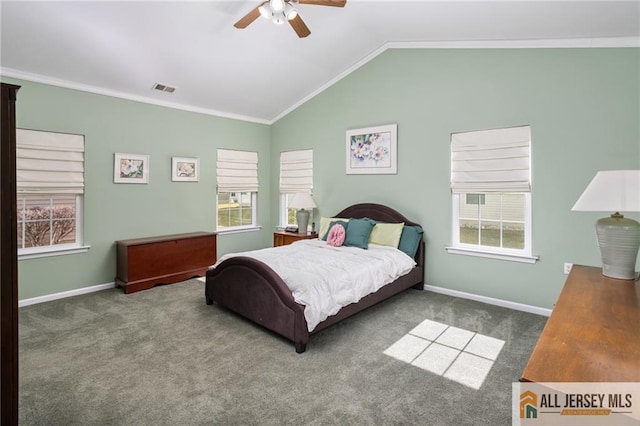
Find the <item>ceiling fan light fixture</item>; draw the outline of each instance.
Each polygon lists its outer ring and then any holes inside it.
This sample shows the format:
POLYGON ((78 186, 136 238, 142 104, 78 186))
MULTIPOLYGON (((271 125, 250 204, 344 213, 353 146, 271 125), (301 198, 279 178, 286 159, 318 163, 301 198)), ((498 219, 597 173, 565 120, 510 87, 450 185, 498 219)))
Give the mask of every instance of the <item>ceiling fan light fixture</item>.
POLYGON ((295 18, 298 14, 297 9, 293 7, 290 3, 287 3, 284 9, 284 16, 285 14, 287 20, 291 20, 295 18))
POLYGON ((270 7, 269 2, 265 2, 258 8, 258 12, 259 10, 261 16, 266 19, 271 19, 273 14, 273 13, 270 7))
POLYGON ((287 20, 287 19, 283 12, 278 12, 280 13, 274 13, 272 20, 273 23, 279 25, 284 24, 287 20))
POLYGON ((285 1, 283 0, 270 0, 269 4, 274 14, 278 14, 276 13, 281 12, 285 9, 285 1))

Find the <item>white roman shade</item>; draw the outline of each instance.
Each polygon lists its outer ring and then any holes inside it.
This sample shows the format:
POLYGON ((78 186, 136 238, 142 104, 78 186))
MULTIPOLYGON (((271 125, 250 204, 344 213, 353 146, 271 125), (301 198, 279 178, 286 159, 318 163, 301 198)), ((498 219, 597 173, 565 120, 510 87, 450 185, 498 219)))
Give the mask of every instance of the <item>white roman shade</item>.
POLYGON ((16 129, 16 162, 17 192, 21 194, 82 194, 84 189, 84 136, 80 135, 16 129))
POLYGON ((311 193, 313 186, 313 149, 301 150, 282 152, 280 158, 280 193, 311 193))
POLYGON ((258 156, 257 152, 217 149, 217 184, 218 192, 258 192, 258 156))
POLYGON ((479 192, 530 192, 531 188, 530 179, 530 149, 531 145, 530 126, 508 128, 458 133, 451 134, 451 188, 454 193, 479 192))

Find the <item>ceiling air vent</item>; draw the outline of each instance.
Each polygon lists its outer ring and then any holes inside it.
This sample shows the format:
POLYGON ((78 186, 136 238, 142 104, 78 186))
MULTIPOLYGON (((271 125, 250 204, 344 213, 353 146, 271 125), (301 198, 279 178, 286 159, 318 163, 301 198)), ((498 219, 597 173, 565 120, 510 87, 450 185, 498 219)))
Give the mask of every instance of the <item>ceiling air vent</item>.
POLYGON ((156 90, 169 93, 173 93, 176 89, 176 87, 169 86, 165 84, 157 83, 155 83, 153 87, 154 90, 156 90))

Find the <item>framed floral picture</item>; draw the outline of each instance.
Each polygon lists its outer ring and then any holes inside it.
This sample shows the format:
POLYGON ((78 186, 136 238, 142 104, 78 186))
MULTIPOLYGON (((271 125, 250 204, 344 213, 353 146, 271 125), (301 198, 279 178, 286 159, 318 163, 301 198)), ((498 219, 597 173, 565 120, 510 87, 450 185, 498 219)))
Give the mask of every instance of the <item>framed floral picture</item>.
POLYGON ((197 182, 199 179, 199 158, 172 157, 172 181, 184 181, 197 182))
POLYGON ((397 124, 373 127, 349 130, 346 133, 346 174, 397 174, 397 124))
POLYGON ((115 153, 114 170, 114 183, 132 183, 147 184, 149 180, 149 156, 145 155, 133 154, 115 153))

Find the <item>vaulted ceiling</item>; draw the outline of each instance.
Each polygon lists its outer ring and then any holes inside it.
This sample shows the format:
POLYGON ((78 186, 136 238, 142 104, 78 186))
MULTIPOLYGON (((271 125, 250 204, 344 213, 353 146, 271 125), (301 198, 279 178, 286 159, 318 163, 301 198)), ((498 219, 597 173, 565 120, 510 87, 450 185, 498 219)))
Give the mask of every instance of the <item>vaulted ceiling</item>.
POLYGON ((378 1, 348 0, 344 8, 302 4, 297 8, 312 34, 300 39, 289 25, 277 25, 260 17, 245 29, 237 29, 232 25, 261 2, 257 1, 135 2, 128 1, 42 2, 4 1, 0 3, 1 25, 0 72, 4 75, 228 117, 270 123, 377 54, 392 47, 500 47, 640 45, 640 1, 378 1), (177 87, 172 94, 151 89, 155 82, 177 87))

